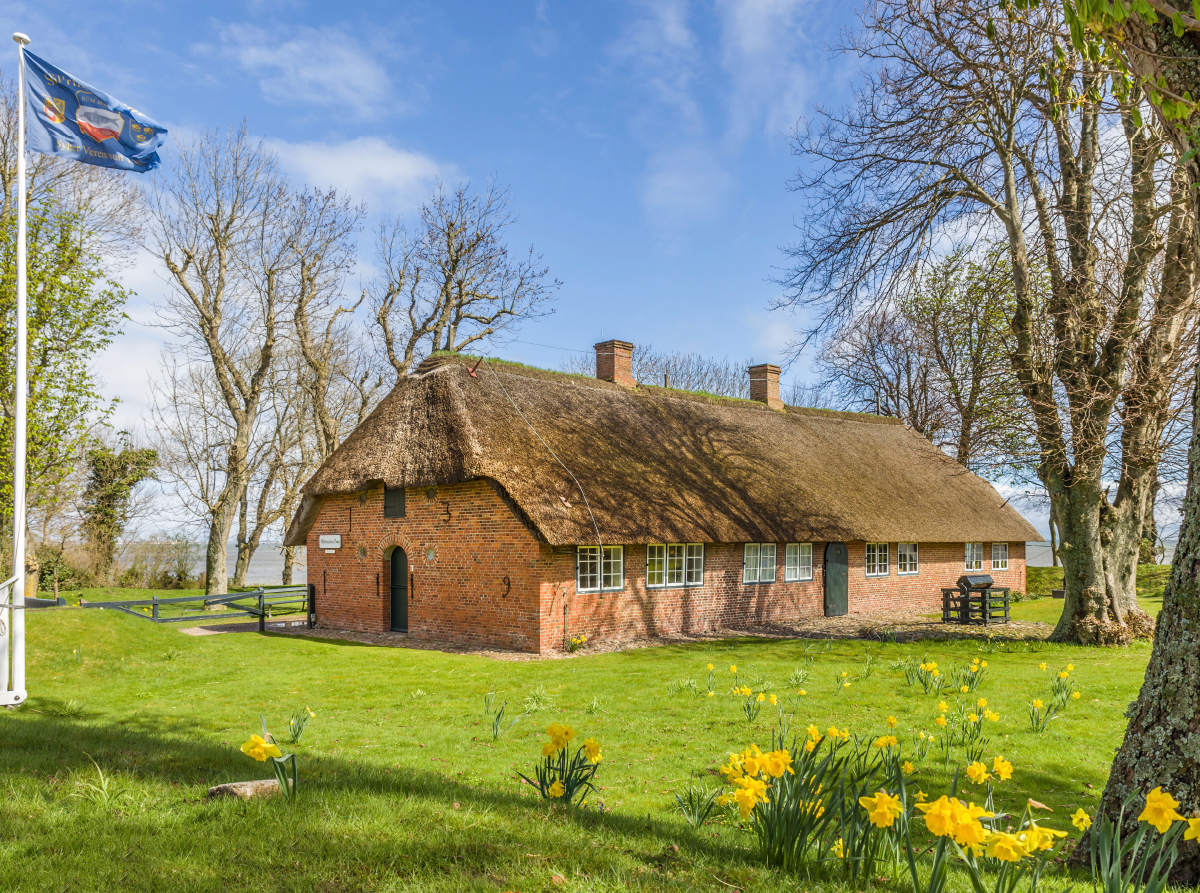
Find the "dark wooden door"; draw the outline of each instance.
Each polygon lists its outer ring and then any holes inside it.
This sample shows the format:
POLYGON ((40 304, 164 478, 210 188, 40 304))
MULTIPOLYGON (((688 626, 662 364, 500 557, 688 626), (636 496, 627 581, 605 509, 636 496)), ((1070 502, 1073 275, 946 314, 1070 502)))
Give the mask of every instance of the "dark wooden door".
POLYGON ((842 616, 848 614, 848 551, 845 543, 827 543, 824 559, 824 600, 825 616, 842 616))
POLYGON ((408 632, 408 564, 405 552, 400 548, 396 548, 392 553, 390 561, 390 575, 391 631, 408 632))

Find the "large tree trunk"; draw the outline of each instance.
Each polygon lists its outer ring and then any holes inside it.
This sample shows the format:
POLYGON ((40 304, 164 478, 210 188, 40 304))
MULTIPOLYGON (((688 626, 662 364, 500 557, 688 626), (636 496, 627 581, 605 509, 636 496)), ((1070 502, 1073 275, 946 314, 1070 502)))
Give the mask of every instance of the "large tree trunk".
MULTIPOLYGON (((1200 434, 1200 402, 1196 401, 1197 390, 1192 398, 1195 412, 1189 456, 1188 486, 1184 501, 1184 517, 1155 633, 1153 649, 1139 697, 1127 711, 1130 721, 1103 795, 1100 808, 1115 819, 1125 798, 1134 793, 1142 795, 1160 785, 1180 801, 1183 816, 1200 814, 1200 581, 1200 434)), ((1200 846, 1184 842, 1172 879, 1175 883, 1188 886, 1200 884, 1200 846)))
POLYGON ((1078 481, 1055 497, 1061 538, 1060 551, 1062 557, 1066 595, 1062 614, 1051 636, 1055 642, 1080 642, 1091 645, 1126 644, 1134 638, 1150 636, 1154 621, 1137 606, 1136 571, 1140 542, 1142 513, 1139 505, 1110 506, 1096 474, 1096 480, 1078 481))
MULTIPOLYGON (((1159 785, 1179 800, 1182 815, 1200 815, 1200 580, 1200 431, 1200 378, 1193 392, 1193 425, 1188 457, 1188 481, 1178 542, 1157 623, 1151 656, 1139 697, 1126 712, 1130 720, 1101 801, 1101 811, 1115 819, 1125 798, 1131 794, 1143 795, 1159 785)), ((1200 96, 1200 35, 1190 30, 1177 37, 1170 19, 1161 17, 1152 25, 1135 14, 1126 23, 1121 43, 1137 75, 1160 82, 1174 95, 1200 96)), ((1194 155, 1193 116, 1182 121, 1159 116, 1180 155, 1192 156, 1186 167, 1188 185, 1200 182, 1200 168, 1194 155)), ((1179 286, 1194 301, 1195 260, 1200 232, 1200 202, 1193 187, 1185 192, 1192 238, 1179 247, 1191 261, 1179 286)), ((1183 843, 1171 879, 1175 884, 1200 885, 1200 845, 1183 843)), ((1086 839, 1074 854, 1076 859, 1086 859, 1086 839)))

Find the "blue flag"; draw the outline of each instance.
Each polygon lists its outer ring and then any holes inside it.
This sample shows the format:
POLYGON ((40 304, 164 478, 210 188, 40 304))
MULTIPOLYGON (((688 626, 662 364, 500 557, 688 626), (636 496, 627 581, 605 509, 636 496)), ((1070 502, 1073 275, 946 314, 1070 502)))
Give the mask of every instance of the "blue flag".
POLYGON ((164 141, 167 131, 151 119, 107 94, 92 88, 26 50, 24 56, 27 68, 26 77, 29 118, 27 128, 28 145, 31 150, 98 166, 143 172, 155 169, 160 161, 156 151, 164 141))

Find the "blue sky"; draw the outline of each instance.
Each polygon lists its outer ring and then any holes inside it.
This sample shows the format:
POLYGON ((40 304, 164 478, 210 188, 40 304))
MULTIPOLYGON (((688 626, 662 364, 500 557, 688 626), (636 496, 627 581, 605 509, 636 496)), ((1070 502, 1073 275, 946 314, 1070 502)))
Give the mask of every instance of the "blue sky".
MULTIPOLYGON (((563 286, 554 316, 524 327, 522 341, 585 350, 603 336, 734 358, 777 359, 796 321, 764 309, 777 289, 770 281, 800 203, 785 187, 796 166, 785 134, 816 100, 840 101, 854 69, 826 50, 851 15, 830 13, 831 4, 782 0, 608 2, 305 3, 270 0, 238 4, 157 2, 2 4, 7 21, 31 35, 33 52, 149 114, 179 135, 246 122, 275 148, 296 182, 338 186, 368 202, 372 214, 404 214, 427 192, 433 179, 482 181, 491 175, 511 186, 519 221, 513 242, 536 245, 563 286)), ((133 414, 142 404, 147 365, 127 363, 133 340, 142 359, 157 353, 158 331, 142 328, 161 284, 152 260, 144 259, 125 278, 140 293, 125 347, 109 356, 100 370, 133 414)), ((513 359, 555 368, 566 353, 516 342, 498 351, 513 359)))
MULTIPOLYGON (((498 2, 315 3, 292 0, 184 4, 176 2, 0 3, 6 20, 33 38, 31 49, 59 67, 151 115, 178 136, 245 121, 277 151, 296 184, 334 185, 367 202, 372 216, 409 214, 439 176, 447 181, 497 179, 510 186, 519 220, 512 242, 535 245, 563 287, 553 316, 528 325, 496 354, 553 369, 569 355, 559 348, 589 351, 593 342, 610 337, 734 359, 779 360, 798 320, 766 309, 801 200, 786 188, 800 161, 791 154, 787 132, 818 103, 836 105, 847 101, 858 63, 829 52, 841 29, 854 25, 854 6, 802 0, 615 0, 606 3, 498 2)), ((149 324, 163 285, 153 259, 146 257, 123 275, 138 294, 126 334, 99 364, 109 392, 123 399, 118 422, 137 428, 162 344, 162 332, 149 324)), ((370 239, 365 240, 360 273, 370 275, 370 239)))

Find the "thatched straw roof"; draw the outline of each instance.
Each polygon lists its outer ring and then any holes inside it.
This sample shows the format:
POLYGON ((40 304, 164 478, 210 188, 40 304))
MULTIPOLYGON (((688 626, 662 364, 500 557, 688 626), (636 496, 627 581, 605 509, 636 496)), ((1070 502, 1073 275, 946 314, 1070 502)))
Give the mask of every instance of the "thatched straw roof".
POLYGON ((441 357, 428 360, 397 387, 324 463, 304 488, 304 502, 288 530, 287 544, 303 544, 325 495, 358 491, 376 485, 417 487, 485 479, 492 480, 540 539, 555 545, 597 542, 596 530, 576 484, 549 451, 553 450, 579 482, 604 543, 808 541, 1022 541, 1041 537, 994 489, 897 421, 858 414, 796 408, 777 411, 758 403, 644 386, 630 388, 604 381, 490 361, 470 375, 471 358, 441 357))

